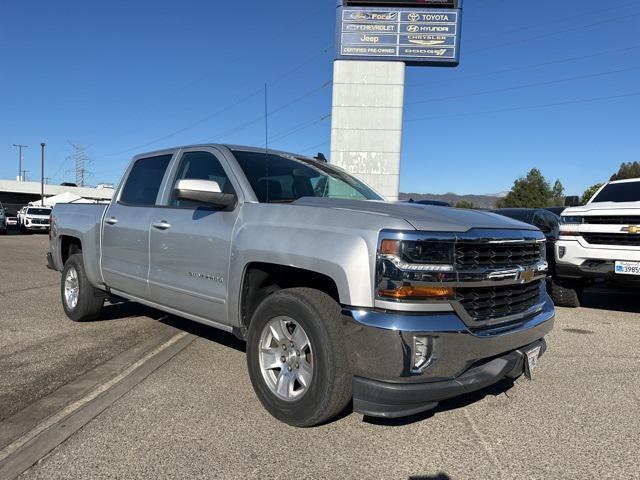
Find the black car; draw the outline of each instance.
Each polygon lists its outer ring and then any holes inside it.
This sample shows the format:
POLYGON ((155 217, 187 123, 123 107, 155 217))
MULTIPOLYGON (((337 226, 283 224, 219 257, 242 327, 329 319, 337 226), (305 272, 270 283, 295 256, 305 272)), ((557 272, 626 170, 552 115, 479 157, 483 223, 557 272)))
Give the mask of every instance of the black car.
POLYGON ((546 210, 551 212, 558 216, 560 216, 562 213, 567 207, 561 206, 563 207, 550 207, 546 208, 546 210))
POLYGON ((438 206, 449 207, 453 206, 450 203, 442 201, 434 200, 416 200, 410 199, 407 201, 403 203, 410 203, 418 205, 425 205, 438 206))
POLYGON ((559 236, 559 227, 560 217, 552 212, 543 208, 502 208, 489 211, 520 221, 533 225, 540 229, 545 235, 547 239, 547 260, 549 264, 549 276, 555 275, 555 244, 559 236))

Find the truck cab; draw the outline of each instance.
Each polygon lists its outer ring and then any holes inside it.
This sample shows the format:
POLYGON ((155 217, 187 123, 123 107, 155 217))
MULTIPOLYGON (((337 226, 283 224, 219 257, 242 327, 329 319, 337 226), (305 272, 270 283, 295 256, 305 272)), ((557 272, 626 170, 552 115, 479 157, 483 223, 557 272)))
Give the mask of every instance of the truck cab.
POLYGON ((582 292, 585 286, 596 281, 603 280, 618 285, 634 288, 640 288, 640 179, 630 179, 610 182, 602 186, 584 206, 573 207, 564 210, 561 217, 560 236, 555 248, 556 262, 556 276, 552 290, 552 296, 557 306, 578 307, 581 302, 582 292))

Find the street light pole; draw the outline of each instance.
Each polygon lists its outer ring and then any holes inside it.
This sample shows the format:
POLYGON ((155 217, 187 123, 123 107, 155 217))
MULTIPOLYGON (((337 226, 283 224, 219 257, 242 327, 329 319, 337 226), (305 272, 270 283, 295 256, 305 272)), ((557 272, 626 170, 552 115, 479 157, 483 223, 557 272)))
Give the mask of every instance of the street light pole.
POLYGON ((19 151, 19 162, 18 181, 22 181, 22 173, 23 175, 22 168, 22 152, 23 148, 27 148, 28 146, 27 145, 17 144, 13 144, 14 147, 18 147, 19 151))
POLYGON ((45 152, 45 148, 46 144, 44 142, 40 144, 41 148, 41 206, 45 207, 44 206, 44 170, 45 152))

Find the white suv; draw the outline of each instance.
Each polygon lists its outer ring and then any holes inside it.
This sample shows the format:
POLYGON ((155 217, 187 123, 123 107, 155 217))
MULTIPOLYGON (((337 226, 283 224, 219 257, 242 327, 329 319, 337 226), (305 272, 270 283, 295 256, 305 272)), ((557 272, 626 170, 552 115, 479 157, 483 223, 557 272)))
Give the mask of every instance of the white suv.
POLYGON ((45 232, 49 230, 50 224, 50 218, 52 210, 50 207, 28 207, 23 214, 21 227, 24 233, 38 231, 45 232))
POLYGON ((598 191, 586 205, 567 209, 562 212, 560 234, 555 250, 556 258, 556 275, 552 287, 552 297, 557 306, 576 307, 580 306, 582 290, 585 284, 596 279, 604 279, 627 286, 640 288, 640 178, 607 183, 598 191))

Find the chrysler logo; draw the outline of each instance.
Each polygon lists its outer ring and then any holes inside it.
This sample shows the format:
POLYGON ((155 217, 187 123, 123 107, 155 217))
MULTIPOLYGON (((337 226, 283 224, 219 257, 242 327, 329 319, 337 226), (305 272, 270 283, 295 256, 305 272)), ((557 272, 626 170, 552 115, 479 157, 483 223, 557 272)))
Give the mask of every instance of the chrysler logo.
POLYGON ((626 232, 630 234, 639 234, 640 232, 640 226, 634 225, 632 225, 628 227, 623 227, 621 231, 626 232))

